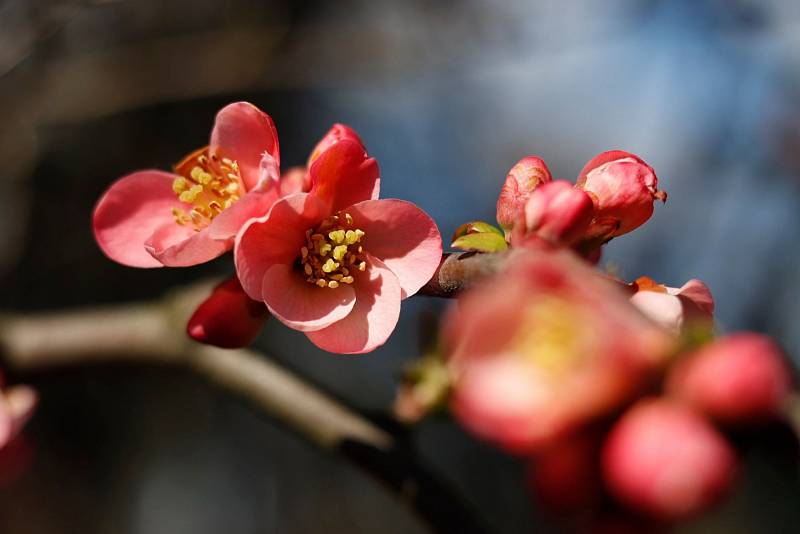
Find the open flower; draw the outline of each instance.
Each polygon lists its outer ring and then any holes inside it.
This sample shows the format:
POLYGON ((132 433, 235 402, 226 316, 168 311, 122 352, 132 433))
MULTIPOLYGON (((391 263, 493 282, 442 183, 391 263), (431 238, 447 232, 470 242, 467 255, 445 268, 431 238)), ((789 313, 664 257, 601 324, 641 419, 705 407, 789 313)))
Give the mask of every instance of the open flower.
POLYGON ((657 189, 658 182, 654 170, 640 158, 633 154, 618 150, 601 153, 586 164, 580 173, 575 187, 590 194, 595 202, 595 215, 586 238, 607 240, 628 233, 645 223, 651 216, 654 210, 653 203, 656 199, 666 202, 667 197, 666 193, 657 189))
POLYGON ((647 277, 640 277, 631 286, 636 292, 631 296, 630 300, 638 309, 652 320, 666 329, 676 334, 686 331, 687 327, 699 326, 704 327, 713 325, 714 300, 708 286, 700 280, 692 279, 679 288, 668 287, 657 283, 647 277))
POLYGON ((310 165, 311 192, 295 194, 277 201, 267 215, 248 222, 237 237, 235 256, 237 273, 245 291, 251 298, 263 301, 273 315, 289 327, 303 331, 314 344, 330 352, 361 353, 370 351, 384 343, 395 327, 402 299, 413 294, 431 278, 441 259, 442 246, 439 232, 433 220, 413 204, 397 199, 378 200, 379 174, 377 162, 368 157, 361 144, 350 138, 343 138, 323 151, 310 165))
MULTIPOLYGON (((217 114, 208 146, 196 150, 176 165, 173 173, 156 170, 134 172, 116 181, 100 198, 94 212, 93 225, 96 240, 107 256, 122 264, 135 267, 190 266, 211 260, 231 249, 235 235, 248 219, 265 215, 278 198, 309 190, 310 180, 305 168, 291 168, 281 177, 279 170, 280 157, 277 133, 271 118, 250 103, 238 102, 226 106, 217 114)), ((318 144, 312 153, 310 162, 339 140, 349 139, 360 144, 360 139, 348 126, 336 124, 318 144)))
POLYGON ((512 452, 531 453, 550 445, 566 433, 616 408, 642 388, 650 376, 662 367, 673 342, 672 338, 638 312, 626 299, 623 291, 568 250, 516 250, 508 269, 466 294, 445 321, 444 342, 454 376, 452 408, 459 420, 478 436, 496 443, 512 452))

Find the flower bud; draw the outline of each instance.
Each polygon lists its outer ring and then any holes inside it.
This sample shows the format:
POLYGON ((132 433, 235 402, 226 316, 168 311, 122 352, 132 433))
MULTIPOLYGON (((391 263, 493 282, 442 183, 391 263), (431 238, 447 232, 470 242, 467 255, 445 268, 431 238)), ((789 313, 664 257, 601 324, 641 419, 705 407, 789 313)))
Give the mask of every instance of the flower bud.
POLYGON ((684 405, 662 398, 641 401, 628 410, 611 430, 602 451, 602 469, 605 482, 611 493, 622 503, 641 513, 665 520, 681 519, 700 511, 716 502, 733 484, 738 461, 731 446, 721 434, 705 419, 684 405))
POLYGON ((610 239, 632 231, 647 221, 653 213, 653 203, 656 198, 665 203, 667 197, 666 193, 657 189, 657 178, 653 169, 637 156, 623 151, 610 151, 601 154, 590 160, 581 172, 576 183, 576 187, 590 194, 595 202, 595 217, 586 237, 610 239))
POLYGON ((780 349, 769 337, 755 333, 737 333, 706 345, 677 363, 670 372, 666 386, 668 393, 687 402, 700 411, 716 419, 729 423, 746 423, 775 417, 783 407, 790 391, 790 374, 780 349))
POLYGON ((307 168, 310 168, 313 162, 326 150, 335 143, 344 139, 351 139, 363 146, 362 140, 352 128, 343 124, 338 123, 333 126, 318 143, 312 151, 307 162, 307 168))
POLYGON ((269 315, 268 311, 263 303, 252 300, 246 295, 237 278, 234 276, 215 287, 211 295, 198 306, 188 323, 187 330, 189 336, 199 342, 224 348, 239 348, 249 345, 255 338, 269 315))
POLYGON ((567 181, 559 180, 543 184, 535 190, 524 206, 525 228, 526 234, 534 234, 554 244, 568 246, 582 239, 592 219, 594 207, 591 199, 585 192, 576 189, 567 181))
POLYGON ((551 174, 545 163, 541 158, 534 156, 527 156, 514 165, 509 172, 500 193, 497 203, 497 221, 506 232, 510 231, 519 218, 523 216, 524 206, 533 191, 540 185, 552 180, 551 174))
POLYGON ((629 299, 643 314, 664 328, 674 333, 679 334, 694 326, 709 327, 713 325, 714 299, 709 289, 702 281, 695 279, 690 280, 680 288, 672 288, 658 284, 648 277, 640 277, 632 285, 636 293, 629 299))

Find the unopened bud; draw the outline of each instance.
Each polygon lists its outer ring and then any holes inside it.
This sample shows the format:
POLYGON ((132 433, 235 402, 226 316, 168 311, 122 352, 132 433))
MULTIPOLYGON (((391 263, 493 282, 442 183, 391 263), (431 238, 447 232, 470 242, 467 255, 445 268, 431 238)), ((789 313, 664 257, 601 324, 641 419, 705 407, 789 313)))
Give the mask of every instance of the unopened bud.
POLYGON ((569 246, 583 238, 593 216, 594 207, 591 198, 584 192, 575 188, 567 181, 559 180, 543 184, 535 190, 528 200, 524 208, 525 226, 526 234, 534 234, 557 245, 569 246))
POLYGON ((534 190, 542 184, 552 180, 551 174, 545 163, 541 158, 534 156, 526 156, 511 168, 502 187, 497 203, 497 221, 506 232, 510 231, 522 216, 526 202, 534 190))

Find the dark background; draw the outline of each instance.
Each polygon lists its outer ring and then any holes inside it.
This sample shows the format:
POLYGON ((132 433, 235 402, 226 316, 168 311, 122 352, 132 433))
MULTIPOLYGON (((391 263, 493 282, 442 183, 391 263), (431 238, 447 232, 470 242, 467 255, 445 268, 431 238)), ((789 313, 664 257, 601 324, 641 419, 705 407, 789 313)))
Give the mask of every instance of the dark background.
MULTIPOLYGON (((20 311, 52 310, 155 297, 176 284, 232 271, 229 258, 192 269, 135 270, 117 265, 104 258, 92 240, 89 221, 93 203, 112 180, 136 168, 168 168, 186 153, 206 143, 215 112, 229 101, 248 99, 269 113, 278 125, 284 167, 303 163, 317 139, 336 121, 354 126, 382 167, 382 196, 408 198, 433 215, 446 239, 462 221, 493 218, 496 195, 509 167, 527 153, 543 156, 556 176, 571 179, 594 154, 615 147, 635 152, 653 165, 670 197, 645 227, 610 244, 603 260, 629 279, 645 274, 674 287, 695 276, 708 282, 716 297, 721 331, 749 329, 773 334, 795 358, 800 356, 800 209, 800 4, 792 0, 426 1, 271 2, 190 0, 80 1, 5 0, 0 9, 0 309, 20 311)), ((127 366, 68 370, 14 378, 38 387, 43 402, 27 433, 36 450, 33 466, 16 482, 0 489, 0 533, 242 533, 425 532, 424 527, 379 486, 347 464, 308 445, 251 409, 191 376, 165 369, 127 366)), ((271 321, 256 346, 366 413, 383 413, 390 405, 402 363, 417 355, 416 328, 420 312, 441 310, 443 303, 419 297, 405 303, 398 328, 386 346, 367 356, 334 356, 315 349, 302 335, 271 321)), ((464 435, 453 423, 434 419, 415 430, 414 440, 432 469, 457 487, 499 533, 531 532, 543 523, 525 492, 521 465, 464 435)), ((749 458, 745 482, 722 508, 684 527, 686 532, 793 532, 799 522, 797 470, 772 461, 766 453, 749 458)))

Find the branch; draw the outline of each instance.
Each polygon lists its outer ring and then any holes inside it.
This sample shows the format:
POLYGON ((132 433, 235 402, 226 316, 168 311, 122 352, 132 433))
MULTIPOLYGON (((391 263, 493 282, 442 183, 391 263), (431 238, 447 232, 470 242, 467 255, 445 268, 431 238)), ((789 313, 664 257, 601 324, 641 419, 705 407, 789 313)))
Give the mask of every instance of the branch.
POLYGON ((445 253, 439 266, 430 281, 419 290, 419 295, 447 298, 452 298, 456 296, 462 291, 468 289, 481 280, 497 272, 505 262, 508 256, 509 252, 490 253, 462 252, 460 253, 445 253))
POLYGON ((191 369, 216 385, 247 400, 263 412, 275 418, 301 436, 326 450, 340 454, 392 489, 437 532, 486 532, 481 522, 456 496, 421 467, 410 446, 400 436, 395 436, 251 349, 226 350, 194 343, 185 334, 186 319, 211 290, 212 283, 202 283, 170 293, 159 301, 113 306, 86 310, 24 316, 12 315, 0 316, 0 355, 5 364, 18 372, 32 372, 85 364, 123 362, 179 366, 191 369))

